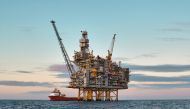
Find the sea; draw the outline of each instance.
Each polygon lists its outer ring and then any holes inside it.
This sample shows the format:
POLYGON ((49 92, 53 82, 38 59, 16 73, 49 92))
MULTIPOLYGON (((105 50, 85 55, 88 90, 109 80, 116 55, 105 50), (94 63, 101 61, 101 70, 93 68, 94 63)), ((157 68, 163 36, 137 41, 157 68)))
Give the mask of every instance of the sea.
POLYGON ((112 101, 93 101, 89 102, 81 101, 57 101, 39 100, 0 100, 0 109, 190 109, 190 100, 130 100, 112 101))

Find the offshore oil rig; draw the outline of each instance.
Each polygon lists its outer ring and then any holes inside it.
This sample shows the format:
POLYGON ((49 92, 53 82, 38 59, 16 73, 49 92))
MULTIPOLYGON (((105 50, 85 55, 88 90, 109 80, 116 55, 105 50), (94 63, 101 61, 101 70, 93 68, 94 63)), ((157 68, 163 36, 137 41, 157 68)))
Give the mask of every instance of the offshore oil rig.
POLYGON ((129 76, 130 70, 129 72, 129 68, 123 68, 121 67, 121 63, 120 61, 118 65, 116 62, 112 62, 112 56, 115 39, 116 34, 114 34, 111 44, 111 47, 109 51, 108 49, 108 55, 104 58, 103 58, 98 55, 99 56, 94 56, 92 51, 89 50, 89 42, 88 35, 87 31, 81 31, 82 35, 81 39, 79 40, 80 44, 80 51, 75 51, 74 56, 73 55, 74 60, 72 62, 70 59, 67 53, 61 38, 59 35, 58 31, 55 24, 55 21, 51 21, 53 27, 57 37, 62 53, 66 63, 66 65, 70 75, 70 80, 68 88, 71 88, 78 89, 78 100, 91 101, 95 100, 98 101, 107 101, 118 100, 118 90, 121 89, 128 89, 129 76), (77 66, 77 71, 76 69, 77 66))

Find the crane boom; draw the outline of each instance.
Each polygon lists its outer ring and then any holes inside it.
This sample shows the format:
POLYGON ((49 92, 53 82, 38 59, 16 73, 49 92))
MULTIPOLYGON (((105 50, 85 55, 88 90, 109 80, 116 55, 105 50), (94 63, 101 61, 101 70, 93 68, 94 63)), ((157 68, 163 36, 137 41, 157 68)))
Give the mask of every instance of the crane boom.
POLYGON ((108 51, 108 57, 107 55, 108 60, 111 60, 113 51, 115 40, 115 38, 116 34, 114 34, 111 44, 111 47, 108 51))
POLYGON ((113 53, 113 49, 115 41, 115 38, 116 34, 114 34, 111 45, 111 49, 110 53, 112 54, 113 53))
POLYGON ((61 38, 59 35, 58 31, 55 24, 55 21, 52 20, 51 22, 55 32, 60 46, 64 59, 66 63, 67 68, 70 73, 68 74, 71 74, 75 72, 75 70, 73 66, 67 53, 61 38))

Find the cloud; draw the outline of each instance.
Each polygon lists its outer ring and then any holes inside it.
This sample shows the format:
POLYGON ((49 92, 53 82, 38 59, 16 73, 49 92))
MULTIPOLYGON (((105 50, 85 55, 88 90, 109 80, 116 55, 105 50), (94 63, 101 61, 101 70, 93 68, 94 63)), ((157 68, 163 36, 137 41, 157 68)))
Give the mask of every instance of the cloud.
POLYGON ((167 41, 171 41, 169 42, 176 41, 189 41, 190 39, 188 38, 175 37, 164 37, 163 38, 159 38, 160 40, 167 41))
POLYGON ((8 71, 6 70, 0 70, 0 73, 4 73, 8 71))
POLYGON ((154 52, 152 53, 147 53, 136 56, 131 58, 121 57, 113 57, 113 60, 116 61, 127 61, 140 58, 154 58, 158 56, 158 53, 154 52))
POLYGON ((174 23, 175 25, 186 28, 189 27, 190 27, 190 21, 185 21, 187 22, 178 22, 174 23))
POLYGON ((63 82, 55 82, 53 83, 55 87, 68 87, 69 85, 70 79, 67 79, 63 82))
POLYGON ((172 77, 165 77, 153 76, 149 76, 141 74, 132 74, 130 77, 130 81, 134 81, 130 84, 129 82, 129 87, 144 88, 154 89, 155 88, 159 89, 160 88, 190 88, 190 76, 186 76, 172 77), (133 82, 138 82, 136 83, 133 82))
POLYGON ((137 65, 127 64, 123 64, 123 66, 125 66, 129 67, 131 71, 145 71, 160 72, 181 72, 190 71, 190 65, 179 65, 171 64, 157 65, 137 65))
POLYGON ((123 61, 130 60, 142 58, 153 58, 157 57, 159 53, 154 52, 152 53, 147 53, 139 55, 136 56, 131 58, 128 58, 124 59, 126 58, 120 57, 122 58, 118 57, 119 60, 120 58, 122 62, 123 61), (122 59, 123 58, 123 60, 122 59))
POLYGON ((66 65, 64 64, 54 64, 50 66, 49 66, 47 70, 50 71, 57 72, 59 72, 53 75, 54 76, 56 76, 58 78, 70 78, 70 75, 68 70, 67 69, 66 65))
MULTIPOLYGON (((189 32, 188 27, 190 28, 189 21, 188 23, 186 22, 187 23, 182 22, 184 23, 180 22, 182 23, 177 23, 174 25, 178 27, 172 27, 160 29, 160 31, 165 32, 175 32, 175 36, 177 31, 179 33, 189 32)), ((169 36, 171 37, 162 37, 158 38, 159 40, 171 42, 178 41, 189 41, 190 39, 190 38, 185 37, 181 37, 177 36, 178 37, 174 36, 176 37, 169 36)))
POLYGON ((139 88, 154 89, 163 89, 164 87, 164 89, 179 88, 190 88, 190 83, 183 83, 179 84, 129 84, 129 88, 132 87, 139 88))
POLYGON ((21 26, 19 27, 18 27, 21 31, 26 32, 32 32, 35 28, 31 26, 21 26))
POLYGON ((172 77, 165 77, 153 76, 149 76, 141 74, 133 74, 130 76, 130 80, 132 81, 147 82, 190 82, 190 76, 186 76, 172 77))
POLYGON ((30 91, 25 93, 28 94, 44 94, 48 95, 50 92, 51 91, 47 91, 45 90, 43 91, 30 91))
POLYGON ((170 25, 170 27, 159 29, 160 31, 167 32, 181 32, 188 31, 188 30, 190 27, 190 22, 188 21, 186 22, 175 22, 171 24, 173 25, 170 25))
POLYGON ((19 70, 15 72, 22 73, 32 73, 34 72, 30 71, 19 70))
POLYGON ((62 72, 68 72, 67 68, 65 64, 56 64, 49 66, 47 70, 49 71, 62 72))
POLYGON ((138 56, 136 56, 132 59, 141 58, 152 58, 157 57, 158 53, 145 53, 147 54, 142 54, 138 56))
POLYGON ((158 53, 154 52, 152 53, 147 53, 135 56, 135 57, 128 58, 124 57, 113 57, 113 60, 116 61, 129 61, 134 59, 145 58, 154 58, 158 56, 158 53))
POLYGON ((128 58, 124 57, 113 57, 113 60, 116 61, 125 61, 130 60, 128 58))
POLYGON ((148 86, 152 88, 190 88, 190 83, 183 83, 181 84, 150 84, 146 86, 148 86))
POLYGON ((170 28, 166 28, 160 29, 160 31, 167 32, 181 32, 185 30, 181 28, 179 28, 175 27, 177 28, 172 27, 170 28))
MULTIPOLYGON (((175 33, 176 36, 176 33, 182 33, 189 32, 190 26, 190 22, 174 22, 174 24, 173 22, 171 26, 170 24, 170 27, 159 29, 159 31, 164 32, 166 32, 171 33, 171 32, 175 33)), ((190 39, 190 38, 178 37, 164 37, 162 38, 158 38, 164 41, 189 41, 190 39)))
POLYGON ((70 78, 70 77, 69 73, 61 73, 54 75, 58 78, 70 78))
POLYGON ((35 86, 46 87, 50 87, 54 86, 50 83, 46 82, 31 82, 17 81, 0 81, 0 85, 9 86, 23 86, 23 87, 27 86, 25 87, 30 86, 35 86))

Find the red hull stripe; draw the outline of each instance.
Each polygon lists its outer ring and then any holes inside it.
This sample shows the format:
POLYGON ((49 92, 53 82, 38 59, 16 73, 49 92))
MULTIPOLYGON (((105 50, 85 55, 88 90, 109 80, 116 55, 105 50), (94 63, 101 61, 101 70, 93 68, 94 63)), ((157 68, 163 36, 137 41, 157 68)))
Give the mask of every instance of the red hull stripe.
POLYGON ((77 101, 79 99, 76 97, 71 97, 57 96, 49 96, 49 99, 52 101, 77 101))

